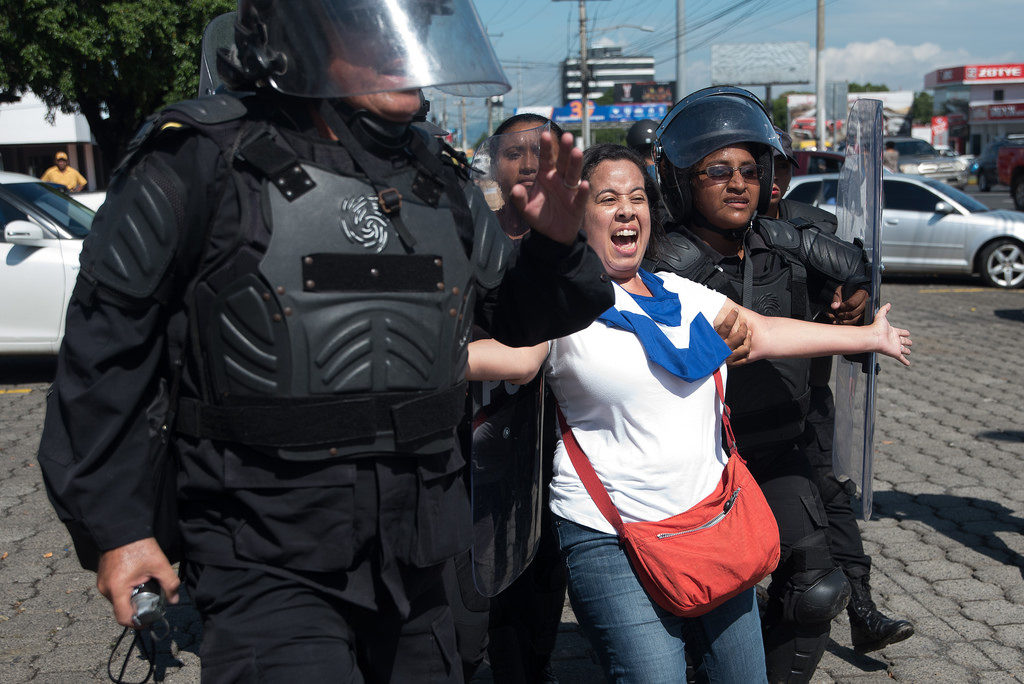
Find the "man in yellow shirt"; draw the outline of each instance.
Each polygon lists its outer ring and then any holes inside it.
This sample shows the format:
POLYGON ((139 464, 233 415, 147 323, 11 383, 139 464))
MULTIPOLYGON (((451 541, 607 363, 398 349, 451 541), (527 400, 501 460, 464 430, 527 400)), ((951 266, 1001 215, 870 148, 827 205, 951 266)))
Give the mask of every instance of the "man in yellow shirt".
POLYGON ((85 188, 87 181, 77 170, 69 166, 68 155, 62 151, 58 151, 55 156, 55 165, 47 169, 40 179, 45 182, 55 183, 66 187, 69 192, 78 192, 85 188))

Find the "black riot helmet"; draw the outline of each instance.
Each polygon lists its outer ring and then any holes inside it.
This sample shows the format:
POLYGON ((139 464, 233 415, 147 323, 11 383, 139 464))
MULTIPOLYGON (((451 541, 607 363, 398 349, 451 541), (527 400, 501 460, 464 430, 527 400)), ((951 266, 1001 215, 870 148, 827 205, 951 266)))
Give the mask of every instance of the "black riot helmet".
POLYGON ((510 87, 470 0, 238 0, 234 47, 217 63, 227 82, 237 86, 239 81, 266 85, 283 94, 314 98, 343 98, 358 95, 434 87, 455 95, 478 97, 502 94, 510 87))
POLYGON ((760 190, 757 212, 766 212, 770 202, 773 177, 773 158, 775 154, 785 154, 764 104, 754 94, 744 89, 730 86, 714 86, 694 92, 675 105, 662 121, 656 133, 655 154, 663 196, 675 220, 688 223, 694 210, 690 182, 693 166, 712 152, 731 145, 744 144, 749 145, 759 169, 760 190))
POLYGON ((629 129, 626 136, 626 146, 643 157, 647 157, 651 150, 655 141, 655 134, 659 124, 655 120, 643 119, 633 124, 629 129))

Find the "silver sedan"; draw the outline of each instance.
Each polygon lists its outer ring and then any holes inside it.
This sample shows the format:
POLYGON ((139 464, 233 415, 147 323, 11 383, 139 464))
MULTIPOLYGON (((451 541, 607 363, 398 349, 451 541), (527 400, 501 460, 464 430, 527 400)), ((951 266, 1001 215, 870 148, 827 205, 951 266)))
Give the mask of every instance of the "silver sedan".
MULTIPOLYGON (((1024 212, 992 210, 965 193, 941 182, 923 177, 886 173, 883 179, 883 204, 881 236, 881 257, 886 273, 976 273, 990 286, 1010 289, 1024 287, 1024 212)), ((794 177, 786 197, 834 212, 839 174, 794 177)))

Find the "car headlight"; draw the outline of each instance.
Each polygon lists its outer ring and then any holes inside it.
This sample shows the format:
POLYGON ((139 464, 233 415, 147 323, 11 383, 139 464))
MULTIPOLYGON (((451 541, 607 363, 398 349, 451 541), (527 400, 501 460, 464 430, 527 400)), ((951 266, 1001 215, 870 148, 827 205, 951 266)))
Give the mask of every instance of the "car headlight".
POLYGON ((916 174, 920 173, 918 164, 909 163, 905 164, 901 164, 899 167, 902 173, 911 174, 916 174))
POLYGON ((918 169, 917 173, 922 174, 933 173, 938 170, 938 165, 934 163, 929 163, 925 162, 918 165, 918 169))

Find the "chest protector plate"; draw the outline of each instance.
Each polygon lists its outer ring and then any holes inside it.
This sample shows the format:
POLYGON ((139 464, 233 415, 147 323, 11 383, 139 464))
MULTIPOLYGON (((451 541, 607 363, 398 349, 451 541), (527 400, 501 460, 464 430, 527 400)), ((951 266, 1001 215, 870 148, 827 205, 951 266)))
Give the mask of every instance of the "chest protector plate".
MULTIPOLYGON (((268 180, 263 183, 260 214, 271 235, 264 252, 247 245, 205 282, 214 292, 201 334, 214 403, 225 405, 320 402, 331 399, 372 396, 376 400, 393 395, 396 403, 454 387, 464 375, 474 296, 472 264, 466 254, 445 197, 436 208, 422 203, 410 189, 416 171, 411 166, 388 179, 402 195, 401 218, 415 240, 415 250, 409 251, 378 202, 374 188, 360 178, 344 176, 307 163, 300 164, 315 187, 292 198, 268 180)), ((348 446, 336 438, 323 448, 331 454, 396 450, 394 432, 387 428, 348 446)), ((428 450, 450 447, 448 441, 432 444, 428 450)), ((338 419, 347 418, 342 407, 338 419)))
MULTIPOLYGON (((748 457, 755 456, 758 450, 794 440, 803 432, 804 420, 809 404, 810 359, 775 359, 758 361, 747 365, 730 368, 727 384, 727 395, 732 417, 732 425, 741 453, 748 457)), ((806 297, 806 287, 794 287, 794 279, 805 277, 803 268, 781 259, 775 259, 782 266, 753 279, 753 287, 750 300, 741 302, 743 306, 765 316, 804 318, 808 309, 807 302, 795 302, 796 297, 806 297)), ((741 275, 729 277, 733 291, 743 292, 743 280, 741 275)))

